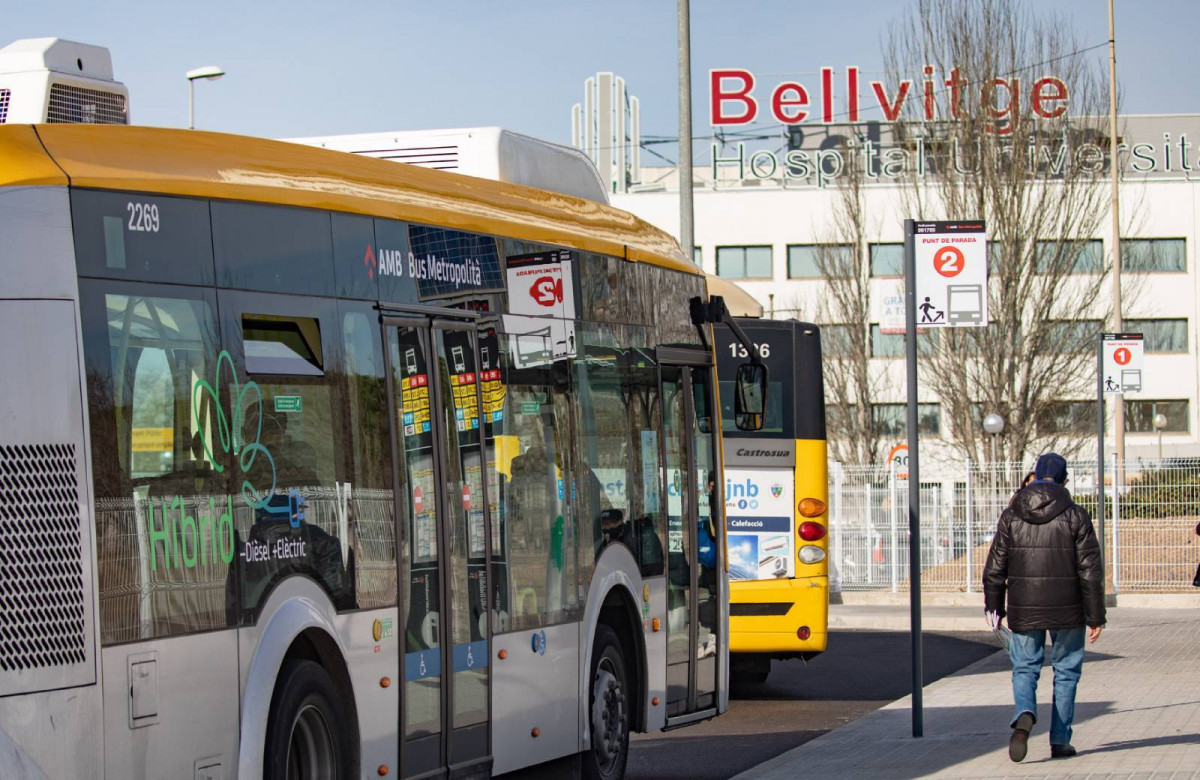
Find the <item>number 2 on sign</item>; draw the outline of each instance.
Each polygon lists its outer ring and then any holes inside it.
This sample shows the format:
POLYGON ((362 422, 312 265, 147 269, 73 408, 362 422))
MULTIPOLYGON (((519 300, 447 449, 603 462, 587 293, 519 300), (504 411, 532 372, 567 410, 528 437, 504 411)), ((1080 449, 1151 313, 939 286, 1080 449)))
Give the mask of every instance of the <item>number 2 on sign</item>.
POLYGON ((933 259, 935 270, 941 275, 948 278, 956 276, 963 270, 964 260, 962 252, 954 246, 945 246, 937 251, 933 259))

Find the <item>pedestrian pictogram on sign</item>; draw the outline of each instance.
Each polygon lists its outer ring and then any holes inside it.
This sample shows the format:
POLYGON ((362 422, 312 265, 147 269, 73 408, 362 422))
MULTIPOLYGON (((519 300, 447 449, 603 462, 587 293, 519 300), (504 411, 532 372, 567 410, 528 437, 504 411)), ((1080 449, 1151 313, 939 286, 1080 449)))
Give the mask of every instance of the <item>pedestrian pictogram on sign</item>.
POLYGON ((1104 394, 1118 394, 1141 391, 1143 382, 1142 377, 1142 364, 1144 345, 1142 334, 1102 334, 1101 339, 1102 347, 1101 374, 1100 379, 1104 394))
POLYGON ((967 222, 916 222, 913 248, 916 274, 915 289, 918 311, 916 324, 920 327, 948 327, 983 326, 987 324, 987 282, 986 235, 983 221, 967 222))

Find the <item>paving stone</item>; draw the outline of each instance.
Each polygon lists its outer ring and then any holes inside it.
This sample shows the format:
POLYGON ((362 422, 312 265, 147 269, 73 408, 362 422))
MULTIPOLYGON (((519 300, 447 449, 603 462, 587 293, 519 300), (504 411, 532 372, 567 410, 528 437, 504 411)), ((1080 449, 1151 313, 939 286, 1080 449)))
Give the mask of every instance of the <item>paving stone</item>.
POLYGON ((1056 780, 1200 780, 1200 616, 1189 610, 1114 609, 1109 611, 1109 624, 1097 644, 1088 645, 1084 669, 1077 695, 1073 743, 1080 753, 1072 759, 1050 759, 1048 740, 1052 670, 1045 668, 1039 686, 1038 722, 1030 738, 1029 754, 1024 763, 1014 764, 1007 757, 1008 723, 1012 711, 1010 666, 1005 653, 998 653, 924 688, 924 739, 911 738, 910 698, 904 698, 739 775, 739 780, 792 780, 797 777, 848 778, 969 778, 976 780, 1008 778, 1056 780))

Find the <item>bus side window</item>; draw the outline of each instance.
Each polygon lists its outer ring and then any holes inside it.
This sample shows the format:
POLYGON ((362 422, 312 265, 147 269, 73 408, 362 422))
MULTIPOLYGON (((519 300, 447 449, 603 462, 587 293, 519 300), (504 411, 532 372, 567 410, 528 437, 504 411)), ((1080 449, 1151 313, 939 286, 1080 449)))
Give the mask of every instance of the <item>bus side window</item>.
POLYGON ((493 477, 499 485, 499 516, 491 520, 503 531, 500 547, 506 559, 494 563, 493 575, 498 584, 507 582, 505 593, 500 595, 502 613, 506 595, 511 631, 564 622, 576 614, 579 606, 578 563, 574 542, 580 533, 570 509, 579 492, 573 478, 569 438, 566 377, 540 348, 525 349, 526 337, 500 334, 498 340, 503 374, 504 404, 499 420, 492 423, 493 439, 504 442, 504 457, 495 457, 493 477))
POLYGON ((218 359, 214 299, 211 291, 184 287, 160 288, 116 282, 81 282, 96 498, 96 525, 101 637, 103 645, 177 635, 226 627, 226 578, 235 554, 226 475, 215 470, 212 451, 219 412, 214 403, 195 394, 196 383, 212 374, 218 359))
MULTIPOLYGON (((342 303, 342 329, 349 428, 349 437, 340 444, 349 451, 347 459, 351 464, 351 481, 340 489, 341 500, 349 504, 352 527, 351 544, 355 552, 353 580, 356 584, 357 603, 361 609, 396 605, 397 598, 396 546, 391 475, 391 454, 384 366, 378 316, 363 305, 363 311, 344 311, 358 305, 342 303)), ((405 477, 407 472, 402 469, 397 472, 405 477)))

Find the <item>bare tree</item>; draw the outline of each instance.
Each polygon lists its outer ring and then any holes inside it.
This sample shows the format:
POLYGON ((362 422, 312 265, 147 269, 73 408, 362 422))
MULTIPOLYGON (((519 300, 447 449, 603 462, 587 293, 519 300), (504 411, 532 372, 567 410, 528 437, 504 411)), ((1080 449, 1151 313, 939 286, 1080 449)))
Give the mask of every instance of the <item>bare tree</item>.
POLYGON ((1015 0, 918 0, 885 36, 885 62, 895 84, 910 79, 918 94, 894 129, 914 155, 924 158, 924 172, 912 164, 901 178, 906 213, 917 219, 985 219, 989 236, 989 327, 942 330, 938 348, 923 361, 921 382, 938 392, 944 420, 950 423, 953 446, 965 455, 982 459, 986 445, 981 418, 992 411, 1003 416, 1007 425, 999 443, 1001 458, 1016 459, 1044 448, 1076 451, 1085 441, 1045 424, 1059 399, 1091 397, 1096 335, 1108 313, 1107 283, 1112 261, 1091 241, 1107 222, 1107 75, 1101 62, 1088 54, 1065 20, 1033 13, 1015 0), (935 121, 927 120, 924 81, 936 79, 935 121), (1062 81, 1041 81, 1048 73, 1062 81))
POLYGON ((824 282, 819 299, 814 302, 794 298, 791 309, 804 317, 807 312, 822 328, 823 372, 827 414, 827 437, 833 458, 844 463, 875 464, 885 459, 887 443, 874 418, 874 406, 893 391, 888 372, 872 361, 869 327, 871 319, 871 277, 866 242, 872 227, 866 200, 864 168, 853 139, 847 139, 838 150, 844 159, 844 167, 834 186, 835 202, 832 218, 817 229, 817 242, 813 247, 816 269, 824 282))

